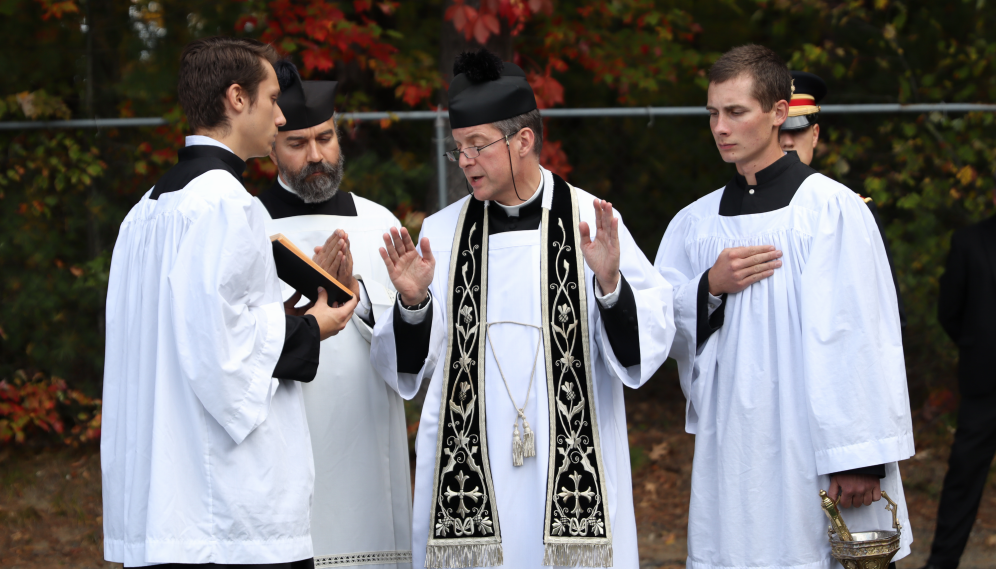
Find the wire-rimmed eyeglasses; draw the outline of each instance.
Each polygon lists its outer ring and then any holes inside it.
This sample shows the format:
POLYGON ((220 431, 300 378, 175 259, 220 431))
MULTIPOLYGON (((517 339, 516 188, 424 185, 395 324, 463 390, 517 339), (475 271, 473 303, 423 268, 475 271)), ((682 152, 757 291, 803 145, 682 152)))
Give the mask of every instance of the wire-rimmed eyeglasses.
POLYGON ((458 162, 461 153, 469 159, 477 158, 481 153, 481 151, 490 146, 503 140, 507 141, 507 136, 483 146, 469 146, 463 149, 457 149, 446 151, 445 154, 449 161, 454 162, 458 162))

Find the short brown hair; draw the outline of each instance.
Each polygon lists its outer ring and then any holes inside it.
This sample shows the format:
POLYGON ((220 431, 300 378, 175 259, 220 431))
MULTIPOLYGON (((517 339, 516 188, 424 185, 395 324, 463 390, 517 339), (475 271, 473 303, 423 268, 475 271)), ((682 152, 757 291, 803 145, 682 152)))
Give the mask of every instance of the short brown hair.
POLYGON ((709 70, 708 77, 710 83, 722 83, 744 75, 751 77, 753 84, 751 95, 758 100, 765 112, 769 112, 778 101, 783 100, 790 101, 792 93, 792 77, 783 60, 774 51, 762 46, 749 44, 734 48, 722 55, 709 70))
POLYGON ((259 86, 266 76, 266 69, 262 60, 274 64, 278 57, 274 47, 254 40, 242 38, 210 37, 197 40, 187 45, 181 57, 178 85, 178 98, 192 131, 228 126, 224 101, 225 93, 231 85, 238 84, 249 93, 250 105, 255 104, 259 86))
POLYGON ((541 116, 538 108, 526 113, 492 123, 494 127, 498 129, 503 136, 510 137, 525 128, 529 128, 535 133, 535 139, 533 151, 537 156, 541 156, 543 141, 543 125, 541 116))

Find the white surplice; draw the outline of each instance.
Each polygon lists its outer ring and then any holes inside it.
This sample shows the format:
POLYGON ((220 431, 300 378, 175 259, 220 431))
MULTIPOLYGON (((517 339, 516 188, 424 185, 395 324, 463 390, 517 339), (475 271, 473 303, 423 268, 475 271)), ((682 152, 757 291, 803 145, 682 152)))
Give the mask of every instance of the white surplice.
MULTIPOLYGON (((637 304, 641 363, 627 368, 618 363, 610 345, 595 301, 592 270, 585 265, 593 383, 607 487, 607 501, 613 537, 614 567, 632 569, 639 567, 623 386, 638 387, 647 381, 666 357, 675 330, 671 310, 672 287, 655 271, 620 219, 621 272, 632 287, 637 304)), ((525 458, 523 467, 512 466, 513 423, 517 415, 489 346, 486 350, 485 389, 488 446, 502 539, 504 567, 520 569, 543 567, 543 528, 547 490, 549 423, 547 384, 544 363, 537 364, 525 414, 536 436, 536 457, 525 458)), ((413 398, 424 378, 430 378, 416 442, 417 456, 412 545, 414 567, 424 567, 429 527, 436 446, 446 346, 446 303, 452 245, 458 216, 466 197, 425 220, 420 237, 428 237, 436 260, 435 273, 430 289, 432 296, 432 327, 428 360, 418 375, 397 373, 393 311, 386 311, 375 327, 371 355, 377 372, 405 399, 413 398)), ((541 326, 541 238, 538 230, 506 232, 489 237, 487 320, 491 321, 509 320, 541 326)), ((533 362, 540 339, 537 329, 502 323, 489 331, 510 389, 519 406, 525 401, 533 362)), ((577 189, 580 219, 587 222, 595 236, 593 196, 577 189)), ((551 172, 543 170, 544 203, 549 206, 553 182, 551 172)))
MULTIPOLYGON (((322 342, 318 372, 314 381, 303 385, 315 465, 315 486, 312 510, 312 533, 316 567, 347 567, 359 565, 373 569, 411 569, 411 482, 407 435, 403 401, 377 377, 369 360, 372 329, 355 313, 342 332, 322 342)), ((305 215, 266 220, 267 234, 282 233, 303 251, 311 253, 315 246, 322 246, 336 228, 348 232, 354 272, 361 279, 375 319, 383 317, 384 311, 393 305, 395 294, 379 251, 385 231, 402 225, 386 208, 353 194, 357 216, 305 215)), ((295 291, 284 283, 283 296, 288 299, 295 291)))
MULTIPOLYGON (((787 207, 766 213, 720 217, 721 188, 680 211, 668 226, 655 265, 674 287, 675 319, 678 329, 671 354, 678 362, 682 388, 687 399, 686 431, 696 435, 688 534, 688 567, 692 569, 767 568, 822 569, 840 565, 830 557, 826 520, 817 491, 829 488, 829 473, 885 463, 882 487, 898 504, 903 529, 899 559, 909 554, 912 534, 897 462, 914 454, 912 429, 896 294, 882 240, 869 209, 852 190, 816 173, 805 180, 787 207), (770 244, 783 252, 783 265, 771 276, 727 297, 724 324, 698 349, 696 337, 696 305, 699 280, 724 248, 770 244)), ((852 531, 892 528, 884 500, 867 507, 843 509, 842 516, 852 531)))
POLYGON ((151 199, 149 191, 123 220, 113 252, 107 298, 107 324, 101 450, 105 559, 131 567, 165 562, 251 564, 291 562, 312 557, 309 515, 314 471, 301 383, 271 377, 284 344, 286 321, 270 244, 264 228, 265 210, 228 171, 211 170, 193 179, 185 188, 151 199))

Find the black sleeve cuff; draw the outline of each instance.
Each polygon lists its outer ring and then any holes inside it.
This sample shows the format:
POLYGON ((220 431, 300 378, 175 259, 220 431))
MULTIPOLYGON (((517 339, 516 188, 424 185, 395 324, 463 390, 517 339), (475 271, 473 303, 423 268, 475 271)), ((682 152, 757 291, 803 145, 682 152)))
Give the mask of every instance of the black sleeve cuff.
POLYGON ((596 301, 606 332, 609 342, 617 359, 624 367, 628 367, 639 364, 641 360, 637 311, 634 293, 624 276, 620 272, 619 287, 619 297, 615 305, 610 308, 603 307, 601 302, 596 301))
POLYGON ((400 295, 398 295, 398 300, 394 303, 393 326, 395 336, 396 352, 399 373, 406 373, 417 374, 422 368, 428 355, 434 307, 431 302, 431 296, 427 298, 429 305, 426 316, 421 323, 415 325, 409 324, 401 318, 400 295))
POLYGON ((311 315, 300 316, 286 315, 286 328, 284 344, 279 358, 273 373, 273 377, 304 382, 311 382, 315 377, 318 369, 321 339, 319 326, 315 317, 311 315))
POLYGON ((721 295, 721 304, 710 316, 708 310, 708 303, 709 293, 708 278, 709 270, 707 269, 703 274, 700 279, 697 291, 696 312, 696 339, 697 347, 701 347, 715 331, 722 327, 725 319, 725 307, 727 298, 726 294, 721 295))
POLYGON ((885 478, 886 474, 885 464, 877 465, 858 468, 835 473, 831 474, 831 476, 842 475, 848 474, 853 475, 874 476, 880 479, 885 478))

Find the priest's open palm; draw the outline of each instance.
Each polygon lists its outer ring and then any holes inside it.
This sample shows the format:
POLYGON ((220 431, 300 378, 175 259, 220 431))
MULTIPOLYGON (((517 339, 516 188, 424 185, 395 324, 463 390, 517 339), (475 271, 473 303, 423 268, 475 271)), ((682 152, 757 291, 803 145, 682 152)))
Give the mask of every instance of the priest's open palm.
POLYGON ((608 294, 614 292, 619 281, 620 247, 618 233, 618 226, 619 220, 613 216, 612 204, 604 200, 594 199, 596 230, 595 240, 590 239, 590 226, 585 222, 580 222, 579 227, 581 239, 581 248, 586 264, 593 270, 603 294, 608 294))
POLYGON ((390 232, 383 235, 385 247, 379 249, 393 285, 400 295, 402 303, 409 306, 419 304, 425 299, 434 274, 435 262, 427 237, 420 240, 422 255, 420 255, 407 230, 392 227, 390 232))

